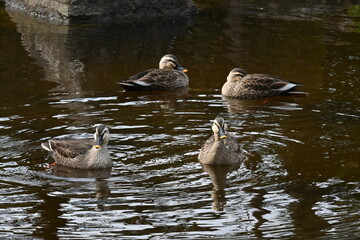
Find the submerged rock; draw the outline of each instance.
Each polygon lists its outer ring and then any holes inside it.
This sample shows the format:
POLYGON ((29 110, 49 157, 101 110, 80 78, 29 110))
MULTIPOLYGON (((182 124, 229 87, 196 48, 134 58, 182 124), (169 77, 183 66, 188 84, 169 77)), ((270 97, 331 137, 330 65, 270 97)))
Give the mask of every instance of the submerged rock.
POLYGON ((53 22, 66 24, 74 22, 128 22, 140 22, 162 18, 170 18, 187 17, 192 15, 197 12, 197 8, 192 0, 120 0, 116 1, 112 0, 54 0, 6 0, 7 6, 20 11, 25 12, 33 17, 44 19, 53 22))

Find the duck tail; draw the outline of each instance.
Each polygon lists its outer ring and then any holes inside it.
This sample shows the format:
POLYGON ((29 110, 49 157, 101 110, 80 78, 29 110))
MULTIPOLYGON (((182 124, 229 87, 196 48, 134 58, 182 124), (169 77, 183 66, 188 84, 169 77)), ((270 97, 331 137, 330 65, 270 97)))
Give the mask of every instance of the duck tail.
POLYGON ((45 149, 46 151, 53 152, 53 149, 52 149, 50 141, 42 143, 41 142, 41 147, 45 149))
POLYGON ((151 85, 142 85, 137 82, 122 82, 120 83, 119 83, 125 90, 130 91, 142 91, 151 89, 148 87, 151 85))
POLYGON ((129 90, 130 91, 132 90, 137 86, 131 83, 120 82, 119 84, 126 90, 129 90))

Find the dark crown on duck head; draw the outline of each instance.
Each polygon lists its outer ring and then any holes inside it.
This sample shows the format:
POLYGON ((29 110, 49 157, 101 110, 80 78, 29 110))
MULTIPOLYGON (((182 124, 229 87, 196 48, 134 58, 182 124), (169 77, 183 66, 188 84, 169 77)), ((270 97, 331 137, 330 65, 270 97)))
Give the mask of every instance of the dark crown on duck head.
POLYGON ((107 125, 102 124, 101 124, 97 126, 96 129, 96 134, 97 132, 100 136, 107 127, 105 126, 107 125))
POLYGON ((163 56, 163 58, 170 61, 174 61, 178 63, 179 62, 177 58, 177 57, 172 54, 167 54, 163 56))
POLYGON ((226 131, 227 126, 226 125, 223 118, 217 118, 214 120, 214 124, 212 128, 213 130, 215 135, 219 135, 217 136, 221 139, 227 138, 226 131))
POLYGON ((240 68, 234 68, 234 69, 230 71, 227 77, 227 81, 230 82, 234 82, 238 81, 247 75, 247 72, 244 70, 240 68))
POLYGON ((160 69, 169 68, 175 69, 178 65, 179 67, 179 62, 177 58, 174 55, 170 54, 165 54, 161 59, 159 63, 159 67, 160 69))
POLYGON ((232 72, 235 76, 239 76, 244 77, 247 75, 247 72, 244 70, 240 68, 236 68, 232 70, 231 69, 231 74, 232 72))
POLYGON ((218 124, 217 125, 221 127, 222 126, 224 125, 224 119, 219 117, 217 118, 216 118, 214 122, 218 124))
POLYGON ((159 69, 174 69, 183 72, 187 72, 187 69, 181 66, 178 60, 174 55, 170 54, 165 54, 161 59, 159 63, 159 69))

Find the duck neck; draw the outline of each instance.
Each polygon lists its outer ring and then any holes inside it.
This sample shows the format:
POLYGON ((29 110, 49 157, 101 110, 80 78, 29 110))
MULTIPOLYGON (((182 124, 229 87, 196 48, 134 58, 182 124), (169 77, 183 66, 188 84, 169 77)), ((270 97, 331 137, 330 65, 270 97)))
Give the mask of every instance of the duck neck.
POLYGON ((223 139, 220 138, 220 136, 215 135, 215 141, 211 148, 210 152, 213 157, 212 162, 209 164, 218 165, 228 165, 228 162, 231 157, 229 154, 229 151, 225 144, 223 139))
POLYGON ((222 143, 222 139, 220 138, 219 134, 214 134, 215 140, 217 142, 222 143))
POLYGON ((92 165, 101 165, 109 159, 109 155, 107 145, 104 144, 100 149, 92 148, 89 153, 89 164, 92 165))

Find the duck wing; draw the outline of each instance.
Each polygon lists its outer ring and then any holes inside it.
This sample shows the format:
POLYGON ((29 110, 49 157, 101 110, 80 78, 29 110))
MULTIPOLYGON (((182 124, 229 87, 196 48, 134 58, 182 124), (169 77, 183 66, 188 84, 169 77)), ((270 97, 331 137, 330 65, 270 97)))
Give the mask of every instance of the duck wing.
POLYGON ((130 78, 124 80, 119 84, 127 90, 148 90, 157 85, 157 84, 161 84, 167 81, 171 80, 171 76, 173 76, 174 71, 172 70, 158 69, 152 69, 142 72, 130 77, 130 78))
POLYGON ((161 75, 161 71, 157 71, 160 69, 151 69, 144 71, 134 75, 120 82, 120 85, 126 89, 127 90, 140 90, 149 88, 153 85, 158 81, 160 80, 163 75, 162 73, 161 75))
POLYGON ((48 151, 52 153, 55 153, 65 158, 74 158, 80 155, 86 154, 92 147, 94 145, 94 141, 92 140, 49 140, 48 142, 44 143, 41 144, 42 147, 48 151))
POLYGON ((200 152, 199 157, 204 154, 206 154, 211 148, 215 142, 215 138, 213 135, 209 137, 205 142, 201 148, 200 152))
POLYGON ((295 87, 300 86, 301 86, 301 84, 294 82, 289 81, 279 78, 263 74, 250 74, 246 76, 242 79, 245 88, 251 88, 252 90, 261 91, 270 91, 287 92, 294 89, 295 87))
POLYGON ((145 76, 150 72, 155 70, 157 69, 148 69, 150 70, 146 70, 142 72, 136 74, 132 76, 121 81, 120 84, 123 83, 130 83, 134 81, 138 80, 145 76))
POLYGON ((243 153, 243 149, 242 148, 235 137, 229 134, 228 133, 228 137, 225 139, 224 140, 227 147, 232 153, 233 154, 240 157, 243 153))

